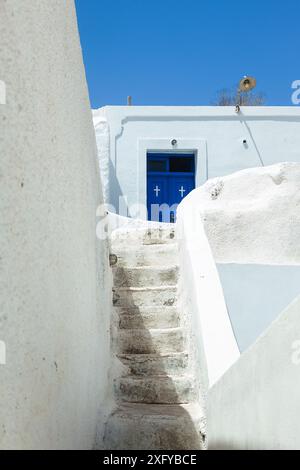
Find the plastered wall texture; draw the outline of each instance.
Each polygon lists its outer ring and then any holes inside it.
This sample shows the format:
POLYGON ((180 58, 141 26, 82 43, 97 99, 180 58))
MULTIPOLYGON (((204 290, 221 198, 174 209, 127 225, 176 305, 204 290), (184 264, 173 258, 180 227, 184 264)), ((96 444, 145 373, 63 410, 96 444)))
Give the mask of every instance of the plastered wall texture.
POLYGON ((300 332, 299 314, 300 310, 300 298, 298 297, 282 314, 258 340, 221 379, 209 392, 208 405, 208 433, 209 449, 246 450, 298 450, 300 446, 299 404, 300 332))
POLYGON ((102 200, 98 171, 95 139, 78 34, 73 0, 0 0, 0 79, 6 82, 7 103, 0 107, 1 252, 1 274, 0 340, 5 341, 7 352, 6 365, 0 367, 0 449, 88 449, 94 446, 98 415, 105 412, 106 380, 109 357, 108 321, 109 285, 107 254, 105 244, 96 239, 96 207, 102 200))
POLYGON ((300 164, 287 162, 262 168, 247 169, 228 176, 212 179, 187 197, 197 198, 200 214, 217 263, 227 263, 281 265, 289 265, 294 266, 300 264, 300 248, 298 243, 300 234, 300 216, 299 211, 300 195, 299 190, 300 164))
POLYGON ((299 294, 300 270, 299 241, 300 231, 299 204, 300 163, 280 163, 272 166, 248 169, 226 176, 212 179, 189 195, 183 202, 187 207, 194 206, 195 210, 194 218, 202 220, 218 269, 232 326, 241 352, 245 351, 283 310, 299 294))
MULTIPOLYGON (((245 170, 229 176, 212 180, 186 198, 185 204, 196 204, 216 260, 222 267, 222 277, 223 285, 231 283, 231 297, 239 307, 235 319, 229 309, 233 326, 246 330, 252 335, 250 346, 210 389, 208 393, 208 437, 210 449, 299 449, 299 344, 299 296, 291 303, 292 299, 300 294, 291 278, 292 270, 299 266, 299 189, 300 163, 281 163, 269 167, 245 170), (263 283, 264 291, 253 305, 250 299, 258 293, 250 278, 263 283), (251 316, 247 319, 243 310, 243 302, 248 301, 252 305, 251 316), (237 279, 244 277, 249 292, 243 292, 237 279), (278 304, 289 297, 289 304, 283 305, 283 313, 278 312, 278 304), (280 283, 274 281, 279 273, 280 283), (258 325, 262 326, 263 320, 263 328, 258 332, 258 325), (236 272, 233 276, 232 266, 236 272)), ((226 305, 232 307, 232 303, 226 305)))

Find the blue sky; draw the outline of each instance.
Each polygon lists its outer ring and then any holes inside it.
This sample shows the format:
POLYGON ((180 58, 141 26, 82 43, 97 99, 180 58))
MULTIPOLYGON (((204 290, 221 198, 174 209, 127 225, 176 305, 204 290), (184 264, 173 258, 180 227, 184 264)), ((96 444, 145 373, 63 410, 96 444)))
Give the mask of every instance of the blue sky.
POLYGON ((254 75, 258 82, 257 90, 267 94, 267 105, 291 105, 291 83, 300 78, 299 56, 300 48, 300 0, 246 0, 76 0, 77 14, 92 107, 96 108, 106 105, 125 105, 127 95, 132 95, 134 105, 211 105, 218 90, 233 87, 244 74, 254 75))

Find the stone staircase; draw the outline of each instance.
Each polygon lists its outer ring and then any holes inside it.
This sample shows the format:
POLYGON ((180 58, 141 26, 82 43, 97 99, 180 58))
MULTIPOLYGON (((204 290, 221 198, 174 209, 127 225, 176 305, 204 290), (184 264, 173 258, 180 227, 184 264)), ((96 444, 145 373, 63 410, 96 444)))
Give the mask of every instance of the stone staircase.
POLYGON ((136 450, 140 449, 145 450, 156 449, 160 450, 199 449, 204 448, 203 425, 203 416, 197 403, 197 391, 191 370, 185 331, 178 306, 177 292, 178 272, 178 248, 175 237, 174 225, 165 228, 143 229, 127 232, 118 232, 111 240, 111 250, 116 262, 112 269, 114 282, 113 295, 114 314, 112 323, 112 344, 118 365, 114 372, 114 393, 117 406, 107 422, 104 443, 106 449, 136 450))

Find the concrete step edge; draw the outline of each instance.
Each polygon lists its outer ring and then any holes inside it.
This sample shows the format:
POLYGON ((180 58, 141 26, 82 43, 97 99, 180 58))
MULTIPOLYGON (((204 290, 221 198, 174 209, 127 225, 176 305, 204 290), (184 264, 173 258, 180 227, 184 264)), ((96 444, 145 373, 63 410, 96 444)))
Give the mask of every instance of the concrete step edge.
MULTIPOLYGON (((179 327, 167 328, 154 328, 146 329, 136 328, 126 329, 125 331, 134 333, 137 332, 143 332, 147 331, 151 335, 152 331, 154 333, 156 333, 160 331, 164 332, 169 331, 170 333, 177 332, 184 332, 185 328, 180 326, 179 327)), ((124 329, 119 330, 123 332, 124 332, 124 330, 124 329)))
POLYGON ((175 291, 177 290, 177 283, 176 285, 160 286, 137 287, 116 287, 114 286, 112 290, 115 292, 115 291, 124 292, 128 291, 131 292, 145 292, 166 291, 170 290, 175 291))
POLYGON ((181 351, 183 352, 165 353, 159 354, 155 353, 145 354, 117 354, 117 357, 121 357, 121 358, 125 359, 129 357, 131 361, 131 356, 135 356, 145 358, 146 355, 147 357, 148 355, 149 359, 153 359, 157 358, 158 359, 162 359, 172 357, 178 357, 187 356, 188 358, 189 353, 186 351, 181 351))

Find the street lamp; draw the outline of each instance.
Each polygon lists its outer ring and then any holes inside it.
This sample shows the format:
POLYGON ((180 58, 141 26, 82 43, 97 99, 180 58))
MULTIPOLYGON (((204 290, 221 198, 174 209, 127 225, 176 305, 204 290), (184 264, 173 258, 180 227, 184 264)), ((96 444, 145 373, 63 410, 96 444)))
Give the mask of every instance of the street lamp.
POLYGON ((253 77, 248 76, 244 76, 245 77, 241 80, 240 80, 237 94, 237 98, 236 111, 239 114, 242 103, 242 93, 247 93, 254 89, 256 86, 257 82, 255 78, 253 77))

